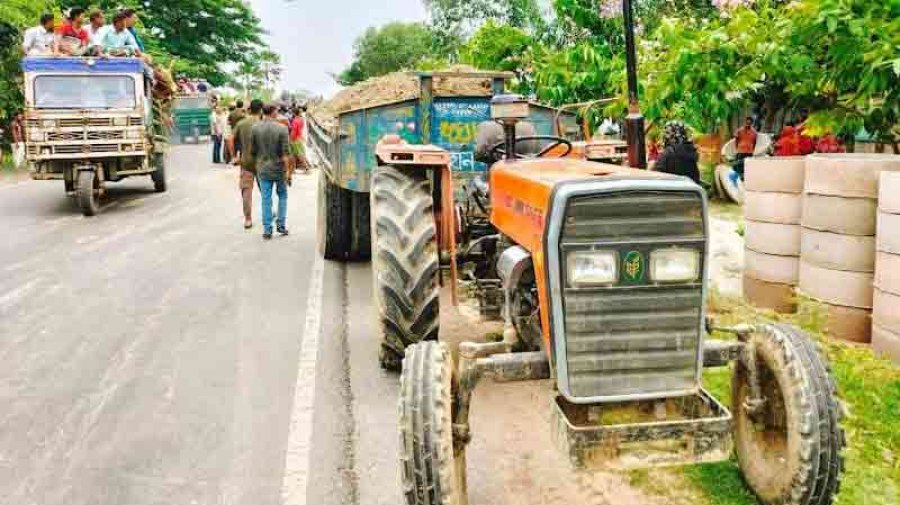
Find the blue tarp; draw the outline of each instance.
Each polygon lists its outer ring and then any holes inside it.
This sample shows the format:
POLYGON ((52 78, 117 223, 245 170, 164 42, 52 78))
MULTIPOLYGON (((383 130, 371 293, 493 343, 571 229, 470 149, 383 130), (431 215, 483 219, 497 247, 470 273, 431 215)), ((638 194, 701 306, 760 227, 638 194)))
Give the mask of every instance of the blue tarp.
POLYGON ((140 59, 123 57, 88 58, 66 57, 25 57, 22 62, 24 72, 51 72, 74 73, 133 73, 143 73, 148 76, 152 77, 153 73, 140 59))

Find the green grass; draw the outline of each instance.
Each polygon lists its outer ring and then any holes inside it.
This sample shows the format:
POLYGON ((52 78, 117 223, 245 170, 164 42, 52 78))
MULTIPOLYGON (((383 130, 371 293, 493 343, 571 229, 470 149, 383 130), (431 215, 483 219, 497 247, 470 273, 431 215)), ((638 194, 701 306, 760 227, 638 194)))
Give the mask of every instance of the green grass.
MULTIPOLYGON (((900 505, 900 368, 874 355, 869 348, 847 344, 827 339, 824 334, 824 320, 820 307, 807 300, 801 300, 799 314, 781 315, 756 309, 739 300, 712 294, 709 308, 720 324, 773 320, 797 325, 808 332, 819 344, 820 349, 830 362, 846 410, 843 422, 848 444, 845 454, 845 471, 840 493, 837 499, 837 505, 900 505)), ((751 505, 755 503, 742 481, 738 467, 734 461, 681 468, 683 476, 697 492, 706 505, 751 505)), ((730 401, 730 369, 705 370, 703 383, 709 391, 727 405, 730 401)))

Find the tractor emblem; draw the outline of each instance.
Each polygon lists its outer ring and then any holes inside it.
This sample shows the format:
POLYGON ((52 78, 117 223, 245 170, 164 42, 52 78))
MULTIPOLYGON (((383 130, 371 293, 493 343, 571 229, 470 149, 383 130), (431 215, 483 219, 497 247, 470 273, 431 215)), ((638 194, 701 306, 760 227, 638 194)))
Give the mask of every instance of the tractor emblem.
POLYGON ((631 251, 625 255, 623 272, 626 280, 632 282, 636 282, 642 280, 644 272, 644 260, 642 254, 637 251, 631 251))

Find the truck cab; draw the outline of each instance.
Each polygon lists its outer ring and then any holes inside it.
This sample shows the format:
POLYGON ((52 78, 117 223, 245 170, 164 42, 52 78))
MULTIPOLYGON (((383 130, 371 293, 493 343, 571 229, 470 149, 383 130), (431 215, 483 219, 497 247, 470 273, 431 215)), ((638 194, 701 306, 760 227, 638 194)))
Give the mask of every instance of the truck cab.
POLYGON ((39 180, 62 180, 67 194, 75 196, 84 215, 92 215, 99 211, 99 200, 105 192, 105 184, 136 175, 149 175, 157 192, 166 191, 162 147, 153 136, 154 116, 152 96, 154 73, 142 60, 135 58, 90 58, 34 57, 24 59, 26 156, 32 168, 32 178, 39 180))
POLYGON ((173 114, 174 126, 172 134, 173 143, 198 143, 204 138, 208 139, 211 135, 212 131, 211 117, 212 109, 210 98, 207 94, 199 93, 192 94, 181 94, 177 96, 173 104, 173 114))

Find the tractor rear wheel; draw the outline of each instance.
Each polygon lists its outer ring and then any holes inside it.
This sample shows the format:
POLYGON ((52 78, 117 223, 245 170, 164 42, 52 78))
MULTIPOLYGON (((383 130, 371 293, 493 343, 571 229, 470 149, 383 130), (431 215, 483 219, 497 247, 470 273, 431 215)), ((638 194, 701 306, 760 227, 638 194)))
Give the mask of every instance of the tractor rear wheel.
POLYGON ((406 505, 467 505, 466 490, 465 445, 454 448, 453 425, 453 406, 455 381, 451 354, 444 344, 436 342, 422 342, 408 347, 403 364, 400 385, 399 417, 401 477, 406 505))
POLYGON ((745 353, 752 353, 761 397, 754 400, 751 388, 751 366, 747 354, 738 361, 732 382, 735 449, 745 480, 764 505, 831 505, 838 490, 843 464, 841 452, 845 444, 843 431, 840 426, 840 407, 833 379, 810 338, 800 330, 787 325, 762 325, 750 336, 745 353))
POLYGON ((372 264, 375 296, 382 339, 380 362, 385 369, 399 370, 406 347, 417 342, 438 339, 439 325, 439 291, 438 287, 439 261, 433 205, 432 187, 427 171, 417 168, 401 168, 390 166, 378 166, 373 175, 371 197, 372 225, 372 264))
POLYGON ((77 172, 76 185, 76 198, 83 215, 88 217, 96 215, 99 210, 99 194, 100 184, 95 170, 81 170, 77 172))
POLYGON ((151 173, 151 179, 154 185, 155 192, 159 193, 166 192, 167 188, 165 157, 163 153, 156 153, 153 157, 153 163, 155 167, 155 171, 151 173))

